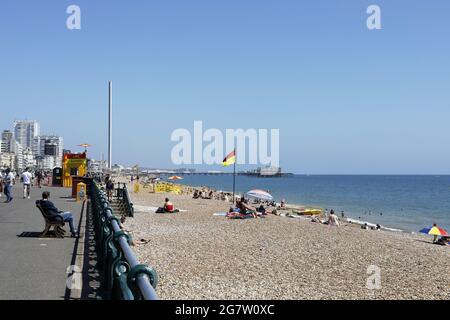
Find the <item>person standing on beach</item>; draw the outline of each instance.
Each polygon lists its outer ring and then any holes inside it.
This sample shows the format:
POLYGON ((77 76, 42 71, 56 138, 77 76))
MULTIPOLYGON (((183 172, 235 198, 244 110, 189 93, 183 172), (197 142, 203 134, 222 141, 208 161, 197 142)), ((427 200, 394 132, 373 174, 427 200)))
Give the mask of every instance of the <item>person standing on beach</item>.
MULTIPOLYGON (((434 235, 433 243, 437 243, 438 240, 438 236, 436 235, 434 235)), ((437 227, 436 228, 438 227, 436 223, 433 223, 433 227, 437 227)))
POLYGON ((29 168, 26 168, 24 172, 22 173, 23 191, 23 196, 24 200, 26 198, 30 199, 30 191, 31 187, 32 175, 29 171, 29 168))

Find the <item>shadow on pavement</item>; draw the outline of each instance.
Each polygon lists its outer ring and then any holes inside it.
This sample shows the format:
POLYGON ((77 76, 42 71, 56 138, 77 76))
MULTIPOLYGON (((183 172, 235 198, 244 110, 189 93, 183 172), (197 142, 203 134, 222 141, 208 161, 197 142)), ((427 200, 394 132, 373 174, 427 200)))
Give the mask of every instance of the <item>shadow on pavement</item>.
POLYGON ((47 234, 45 237, 41 237, 42 232, 29 231, 25 231, 18 235, 17 236, 17 237, 22 238, 39 238, 44 239, 48 238, 55 239, 61 239, 63 238, 56 237, 55 233, 52 229, 50 232, 49 230, 47 234))

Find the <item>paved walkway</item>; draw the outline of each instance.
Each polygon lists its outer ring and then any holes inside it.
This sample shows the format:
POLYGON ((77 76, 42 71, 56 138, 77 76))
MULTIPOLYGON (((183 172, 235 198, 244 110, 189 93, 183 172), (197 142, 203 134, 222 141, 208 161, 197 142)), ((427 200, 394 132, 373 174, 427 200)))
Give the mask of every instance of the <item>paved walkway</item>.
POLYGON ((56 300, 68 298, 71 292, 66 289, 67 269, 75 260, 79 240, 69 237, 69 225, 65 226, 67 235, 64 239, 38 238, 39 234, 44 228, 45 224, 41 214, 35 205, 35 201, 40 198, 43 191, 47 190, 51 192, 50 199, 59 210, 70 211, 74 214, 74 221, 76 228, 80 223, 82 205, 69 198, 71 190, 67 188, 56 188, 52 187, 32 188, 30 200, 22 198, 22 184, 18 183, 14 188, 14 200, 10 203, 2 203, 6 200, 4 194, 0 198, 0 299, 10 299, 14 300, 21 299, 56 300))

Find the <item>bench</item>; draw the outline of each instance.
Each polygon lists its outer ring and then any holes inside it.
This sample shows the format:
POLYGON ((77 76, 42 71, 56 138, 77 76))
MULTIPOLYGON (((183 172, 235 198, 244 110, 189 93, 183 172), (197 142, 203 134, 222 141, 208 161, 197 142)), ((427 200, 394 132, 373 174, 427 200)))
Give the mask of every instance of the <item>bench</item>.
POLYGON ((53 217, 51 220, 48 215, 42 207, 39 200, 36 201, 36 206, 40 211, 45 221, 45 228, 43 232, 41 233, 40 237, 46 237, 52 226, 56 237, 60 238, 64 238, 65 232, 63 228, 65 224, 62 216, 53 217))

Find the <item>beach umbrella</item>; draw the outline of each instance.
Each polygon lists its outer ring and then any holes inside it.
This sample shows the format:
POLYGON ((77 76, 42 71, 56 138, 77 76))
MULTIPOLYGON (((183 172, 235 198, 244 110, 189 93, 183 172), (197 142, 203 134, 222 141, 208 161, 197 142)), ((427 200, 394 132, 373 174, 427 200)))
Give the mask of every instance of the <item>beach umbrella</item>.
POLYGON ((184 179, 182 177, 178 176, 172 176, 167 179, 169 180, 179 180, 184 179))
POLYGON ((258 189, 254 189, 247 192, 245 195, 250 198, 254 198, 256 199, 272 201, 273 200, 273 196, 267 192, 263 190, 258 189))
POLYGON ((432 227, 422 229, 421 231, 420 229, 420 233, 429 234, 427 235, 442 236, 449 236, 448 232, 441 228, 436 226, 432 226, 432 227))

